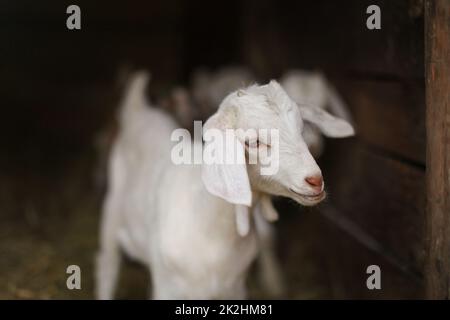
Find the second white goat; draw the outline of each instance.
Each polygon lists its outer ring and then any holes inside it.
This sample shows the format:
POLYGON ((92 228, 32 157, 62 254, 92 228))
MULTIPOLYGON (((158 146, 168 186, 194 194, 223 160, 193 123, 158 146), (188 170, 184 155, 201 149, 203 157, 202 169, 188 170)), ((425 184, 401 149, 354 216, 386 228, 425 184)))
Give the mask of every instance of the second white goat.
MULTIPOLYGON (((286 92, 298 105, 308 107, 315 107, 323 109, 335 116, 343 119, 352 124, 352 118, 348 107, 334 88, 322 73, 300 70, 290 70, 281 78, 280 82, 286 92)), ((303 137, 314 157, 317 158, 322 155, 324 148, 324 140, 319 129, 313 124, 306 122, 303 132, 303 137)))

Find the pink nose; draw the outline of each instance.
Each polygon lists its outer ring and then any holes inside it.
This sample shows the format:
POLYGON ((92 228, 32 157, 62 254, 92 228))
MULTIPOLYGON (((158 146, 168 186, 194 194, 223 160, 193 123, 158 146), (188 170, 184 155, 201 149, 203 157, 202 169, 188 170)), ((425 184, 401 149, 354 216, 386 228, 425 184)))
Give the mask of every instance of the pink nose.
POLYGON ((314 176, 306 177, 305 180, 308 184, 310 186, 316 190, 319 191, 321 191, 323 186, 323 179, 321 175, 316 175, 314 176))

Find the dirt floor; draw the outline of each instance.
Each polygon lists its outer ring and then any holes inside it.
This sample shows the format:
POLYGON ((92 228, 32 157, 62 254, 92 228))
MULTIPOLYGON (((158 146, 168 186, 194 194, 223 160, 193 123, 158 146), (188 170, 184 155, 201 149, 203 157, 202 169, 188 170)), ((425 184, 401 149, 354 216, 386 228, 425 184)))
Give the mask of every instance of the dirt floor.
MULTIPOLYGON (((83 155, 56 160, 46 156, 29 157, 26 161, 17 162, 12 159, 3 158, 0 191, 0 299, 92 299, 94 286, 93 263, 97 247, 99 215, 102 192, 94 187, 92 155, 88 152, 83 155), (80 266, 82 275, 81 290, 69 290, 66 286, 66 268, 73 264, 80 266)), ((277 223, 279 252, 288 287, 287 299, 313 299, 330 297, 330 291, 323 266, 315 253, 316 240, 314 236, 308 233, 311 223, 315 223, 317 212, 311 211, 301 212, 298 206, 283 201, 280 206, 281 221, 277 223)), ((147 299, 149 277, 144 267, 125 259, 122 270, 117 297, 124 299, 147 299)), ((268 298, 260 288, 256 277, 257 271, 253 266, 249 278, 250 298, 268 298)))

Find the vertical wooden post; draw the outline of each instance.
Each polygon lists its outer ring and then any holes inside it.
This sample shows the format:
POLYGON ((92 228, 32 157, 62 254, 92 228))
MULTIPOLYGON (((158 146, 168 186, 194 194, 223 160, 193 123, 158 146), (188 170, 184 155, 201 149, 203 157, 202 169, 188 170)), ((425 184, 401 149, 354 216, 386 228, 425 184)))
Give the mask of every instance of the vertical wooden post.
POLYGON ((427 297, 433 299, 450 299, 450 105, 449 101, 450 87, 450 0, 425 0, 425 49, 426 79, 426 118, 427 140, 426 163, 427 177, 426 181, 427 199, 427 229, 428 257, 425 272, 427 297))

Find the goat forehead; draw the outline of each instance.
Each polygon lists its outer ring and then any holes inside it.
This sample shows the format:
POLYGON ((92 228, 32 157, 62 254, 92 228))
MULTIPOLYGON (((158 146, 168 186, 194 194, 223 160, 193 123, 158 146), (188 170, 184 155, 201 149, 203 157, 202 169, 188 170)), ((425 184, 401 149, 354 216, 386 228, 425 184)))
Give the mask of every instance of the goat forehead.
POLYGON ((282 88, 278 87, 274 87, 270 84, 259 86, 253 85, 244 90, 249 94, 245 97, 249 100, 252 100, 256 103, 263 103, 266 107, 270 108, 276 112, 281 112, 285 110, 288 110, 293 107, 294 102, 292 100, 282 88))
POLYGON ((294 109, 298 109, 298 107, 293 100, 289 98, 286 94, 282 95, 278 94, 250 94, 244 97, 241 97, 241 104, 243 107, 251 112, 264 114, 268 114, 273 116, 278 115, 283 115, 283 113, 290 112, 294 109))
POLYGON ((244 128, 265 129, 278 129, 281 131, 286 131, 292 133, 297 133, 302 127, 302 120, 299 114, 295 112, 283 110, 282 112, 277 112, 269 107, 262 108, 260 107, 250 107, 242 110, 241 116, 242 114, 241 120, 240 127, 244 128))

